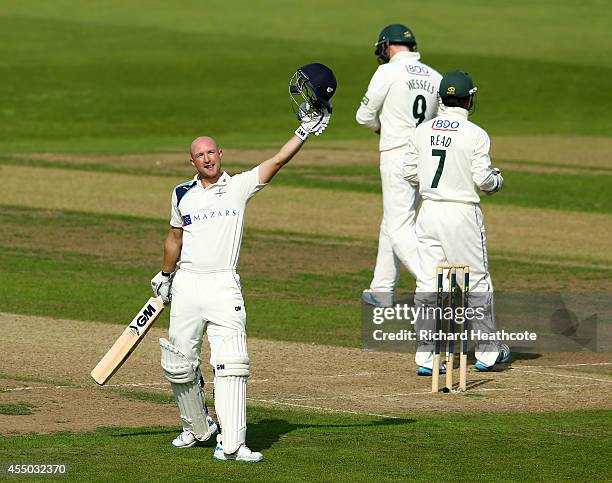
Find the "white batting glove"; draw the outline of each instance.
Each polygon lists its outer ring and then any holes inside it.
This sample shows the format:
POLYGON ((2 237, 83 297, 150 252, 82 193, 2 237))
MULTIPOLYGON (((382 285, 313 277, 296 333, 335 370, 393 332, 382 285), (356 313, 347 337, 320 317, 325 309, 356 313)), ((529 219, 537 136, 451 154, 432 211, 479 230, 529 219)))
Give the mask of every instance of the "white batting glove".
POLYGON ((171 288, 174 272, 169 273, 167 272, 159 271, 151 281, 151 286, 155 297, 161 297, 164 304, 170 303, 171 299, 171 288))
POLYGON ((310 105, 306 102, 300 106, 298 113, 298 117, 301 122, 301 126, 294 132, 301 140, 306 140, 309 134, 313 133, 318 137, 327 127, 331 118, 331 113, 325 108, 316 111, 310 112, 310 105))

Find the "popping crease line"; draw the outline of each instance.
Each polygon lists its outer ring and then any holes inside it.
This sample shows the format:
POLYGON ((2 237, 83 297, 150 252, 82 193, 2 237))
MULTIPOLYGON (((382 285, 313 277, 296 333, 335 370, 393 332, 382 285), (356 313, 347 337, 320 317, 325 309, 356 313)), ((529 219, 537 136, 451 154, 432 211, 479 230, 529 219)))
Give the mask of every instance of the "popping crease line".
MULTIPOLYGON (((593 377, 564 374, 558 374, 540 371, 522 369, 525 367, 535 368, 573 367, 580 366, 612 365, 612 363, 604 362, 602 363, 585 363, 567 364, 548 366, 540 366, 528 365, 517 367, 512 367, 508 370, 536 374, 541 374, 550 376, 583 379, 598 382, 612 383, 612 379, 602 379, 593 377)), ((25 391, 47 389, 80 389, 92 387, 91 385, 57 385, 53 386, 30 386, 2 389, 0 392, 10 392, 25 391)), ((146 387, 163 390, 160 386, 169 386, 169 382, 153 382, 151 383, 137 383, 107 384, 99 388, 103 389, 108 388, 146 387)), ((371 398, 382 397, 395 397, 432 394, 429 390, 424 392, 404 393, 363 396, 371 398)), ((374 373, 362 372, 364 373, 343 374, 319 376, 319 378, 357 377, 374 375, 374 373)), ((334 397, 284 399, 287 400, 298 400, 331 399, 340 398, 346 396, 332 396, 334 397)), ((505 391, 505 388, 483 388, 477 390, 482 392, 487 391, 505 391)), ((265 382, 269 382, 269 379, 251 379, 249 383, 265 382)), ((566 385, 562 386, 541 386, 541 388, 554 387, 582 387, 577 385, 566 385)), ((206 381, 205 384, 210 385, 214 385, 213 381, 206 381)), ((513 390, 517 390, 521 388, 510 388, 513 390)))
POLYGON ((539 374, 556 377, 562 377, 580 379, 590 380, 600 382, 608 383, 612 383, 612 379, 603 379, 586 376, 580 376, 564 374, 559 374, 547 372, 539 371, 528 370, 516 368, 512 368, 509 370, 528 373, 539 374))
MULTIPOLYGON (((320 400, 326 400, 341 399, 345 398, 349 399, 353 397, 366 398, 402 397, 411 396, 429 395, 433 394, 431 390, 408 393, 398 393, 384 394, 368 395, 358 394, 341 395, 325 397, 306 397, 284 398, 280 399, 283 401, 297 401, 320 400)), ((550 385, 530 386, 528 390, 541 389, 563 388, 578 387, 597 387, 597 384, 554 384, 550 385)), ((467 393, 488 392, 519 391, 525 389, 524 385, 523 387, 491 388, 476 388, 468 389, 467 393)), ((453 389, 453 393, 466 395, 466 392, 460 392, 453 389)))
POLYGON ((612 362, 597 362, 595 363, 580 363, 566 364, 548 365, 544 366, 534 365, 520 365, 519 368, 525 368, 523 367, 532 368, 544 368, 567 367, 590 366, 595 366, 612 365, 612 362))
MULTIPOLYGON (((12 392, 19 391, 37 390, 44 389, 60 389, 64 388, 79 389, 93 387, 89 385, 58 385, 54 386, 29 386, 23 387, 2 389, 2 391, 12 392)), ((157 388, 157 386, 168 386, 171 384, 167 382, 154 382, 150 383, 133 383, 111 384, 106 384, 100 387, 100 389, 112 388, 135 387, 146 387, 157 388)), ((350 377, 361 376, 369 376, 374 374, 372 373, 356 373, 352 374, 343 374, 319 376, 319 377, 330 378, 350 377)), ((255 383, 270 382, 270 379, 249 379, 249 383, 255 383)), ((214 385, 214 381, 205 381, 205 385, 214 385)))
POLYGON ((329 412, 333 412, 346 413, 350 414, 368 416, 384 418, 391 419, 401 419, 400 417, 394 416, 363 412, 347 410, 328 408, 316 406, 290 403, 274 400, 247 398, 247 400, 258 402, 281 405, 285 406, 303 408, 329 412))

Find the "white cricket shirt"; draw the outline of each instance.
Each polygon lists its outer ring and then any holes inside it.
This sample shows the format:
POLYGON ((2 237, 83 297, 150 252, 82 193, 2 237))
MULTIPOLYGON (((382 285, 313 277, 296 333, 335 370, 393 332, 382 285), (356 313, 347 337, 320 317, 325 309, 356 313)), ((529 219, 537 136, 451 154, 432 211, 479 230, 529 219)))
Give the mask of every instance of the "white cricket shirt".
POLYGON ((259 166, 253 169, 231 176, 224 172, 218 182, 205 188, 199 180, 197 174, 192 180, 177 186, 173 189, 170 224, 174 227, 181 227, 183 231, 182 247, 179 268, 198 272, 236 270, 238 262, 243 232, 245 211, 247 203, 251 197, 266 185, 259 182, 259 166))
POLYGON ((477 188, 496 189, 497 177, 491 168, 489 136, 483 129, 468 120, 468 111, 458 107, 445 107, 443 114, 418 126, 415 132, 414 142, 410 141, 404 163, 404 178, 414 184, 419 182, 419 190, 423 199, 438 201, 452 201, 470 203, 477 203, 481 200, 477 188))
POLYGON ((366 126, 375 131, 380 130, 380 151, 386 151, 406 145, 416 126, 434 117, 438 110, 438 89, 442 77, 436 70, 420 62, 420 53, 403 51, 396 53, 389 62, 378 67, 371 80, 365 95, 356 114, 356 119, 359 124, 366 126))

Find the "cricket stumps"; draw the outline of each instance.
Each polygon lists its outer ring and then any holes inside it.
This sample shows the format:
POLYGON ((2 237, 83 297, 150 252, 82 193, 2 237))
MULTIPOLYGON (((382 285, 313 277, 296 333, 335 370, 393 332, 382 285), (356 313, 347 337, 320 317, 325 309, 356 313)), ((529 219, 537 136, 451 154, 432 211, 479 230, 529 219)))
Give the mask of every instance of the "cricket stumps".
POLYGON ((455 341, 458 325, 460 330, 459 379, 458 390, 462 392, 467 390, 467 363, 468 341, 468 325, 467 318, 463 316, 463 321, 459 324, 456 319, 456 309, 462 306, 464 314, 468 306, 469 300, 469 266, 462 264, 454 264, 452 265, 441 265, 437 267, 436 276, 436 309, 435 332, 432 377, 432 392, 439 393, 440 364, 441 360, 442 338, 446 341, 446 351, 445 362, 446 372, 445 385, 443 389, 443 393, 449 393, 453 391, 455 341), (445 322, 442 317, 445 307, 450 307, 452 316, 445 322), (449 293, 444 293, 444 284, 445 276, 449 281, 449 293), (460 284, 457 274, 458 270, 464 277, 460 284))

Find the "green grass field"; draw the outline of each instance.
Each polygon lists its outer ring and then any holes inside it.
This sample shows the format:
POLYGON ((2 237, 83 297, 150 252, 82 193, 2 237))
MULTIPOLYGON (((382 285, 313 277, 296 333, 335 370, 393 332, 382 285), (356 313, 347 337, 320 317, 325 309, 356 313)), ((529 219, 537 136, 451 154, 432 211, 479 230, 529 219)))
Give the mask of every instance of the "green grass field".
MULTIPOLYGON (((354 113, 376 65, 372 47, 382 26, 403 21, 415 30, 423 60, 441 72, 459 68, 470 72, 479 88, 477 109, 471 119, 488 130, 507 184, 500 194, 484 199, 491 271, 498 290, 612 292, 612 197, 609 189, 612 172, 612 120, 605 106, 612 104, 612 42, 608 26, 612 5, 603 1, 437 1, 425 3, 314 0, 300 5, 274 0, 258 2, 148 2, 133 0, 98 2, 7 0, 0 4, 0 194, 0 294, 0 313, 85 321, 96 331, 100 323, 123 326, 149 294, 149 280, 159 268, 168 221, 170 189, 192 175, 184 154, 191 139, 203 133, 214 135, 227 150, 226 167, 234 174, 273 152, 291 134, 296 124, 287 99, 287 82, 297 66, 317 60, 332 66, 339 80, 332 123, 323 136, 308 141, 307 147, 250 205, 239 271, 249 315, 249 337, 346 349, 360 347, 359 292, 369 284, 374 263, 380 214, 380 189, 375 136, 355 124, 354 113)), ((0 364, 0 462, 64 462, 70 466, 69 478, 80 481, 173 480, 211 477, 217 480, 441 481, 452 479, 471 481, 606 481, 610 476, 611 406, 596 407, 562 398, 555 410, 538 405, 551 388, 533 388, 533 411, 495 410, 509 392, 472 392, 469 409, 448 412, 417 395, 414 409, 393 410, 396 401, 390 397, 387 418, 352 409, 326 411, 327 402, 279 405, 250 401, 248 445, 265 453, 266 464, 248 467, 212 462, 210 447, 176 452, 168 446, 179 426, 121 426, 59 432, 6 430, 62 404, 58 394, 34 404, 19 386, 84 386, 96 410, 113 410, 104 393, 81 382, 90 367, 80 367, 71 374, 28 370, 29 353, 20 366, 0 364)), ((577 399, 612 383, 608 358, 598 358, 589 372, 554 375, 550 382, 567 381, 592 385, 563 387, 577 399)), ((110 396, 174 411, 169 394, 127 388, 111 391, 110 396)), ((63 361, 59 337, 51 324, 39 328, 47 343, 34 349, 56 355, 58 363, 73 367, 75 361, 63 361)), ((411 291, 415 283, 403 272, 400 288, 411 291)), ((28 337, 16 325, 9 334, 28 337)), ((567 364, 585 361, 568 355, 567 364)), ((167 312, 157 326, 167 327, 167 312)))
POLYGON ((13 440, 10 448, 3 451, 3 459, 20 460, 25 458, 61 461, 69 467, 69 477, 83 481, 150 481, 190 479, 196 475, 208 478, 237 481, 313 481, 403 481, 407 480, 438 481, 454 478, 464 481, 500 480, 523 481, 534 479, 533 468, 538 468, 538 481, 557 480, 560 475, 582 481, 600 481, 610 468, 602 454, 610 450, 609 432, 601 426, 610 423, 610 412, 585 412, 526 415, 482 416, 476 426, 471 415, 430 415, 393 419, 336 415, 304 414, 297 411, 258 408, 251 411, 249 431, 251 442, 272 455, 264 465, 227 465, 210 459, 210 446, 188 451, 167 451, 167 441, 174 433, 166 428, 146 427, 135 430, 101 429, 93 433, 28 436, 13 440), (607 438, 608 442, 602 448, 602 441, 607 438))

